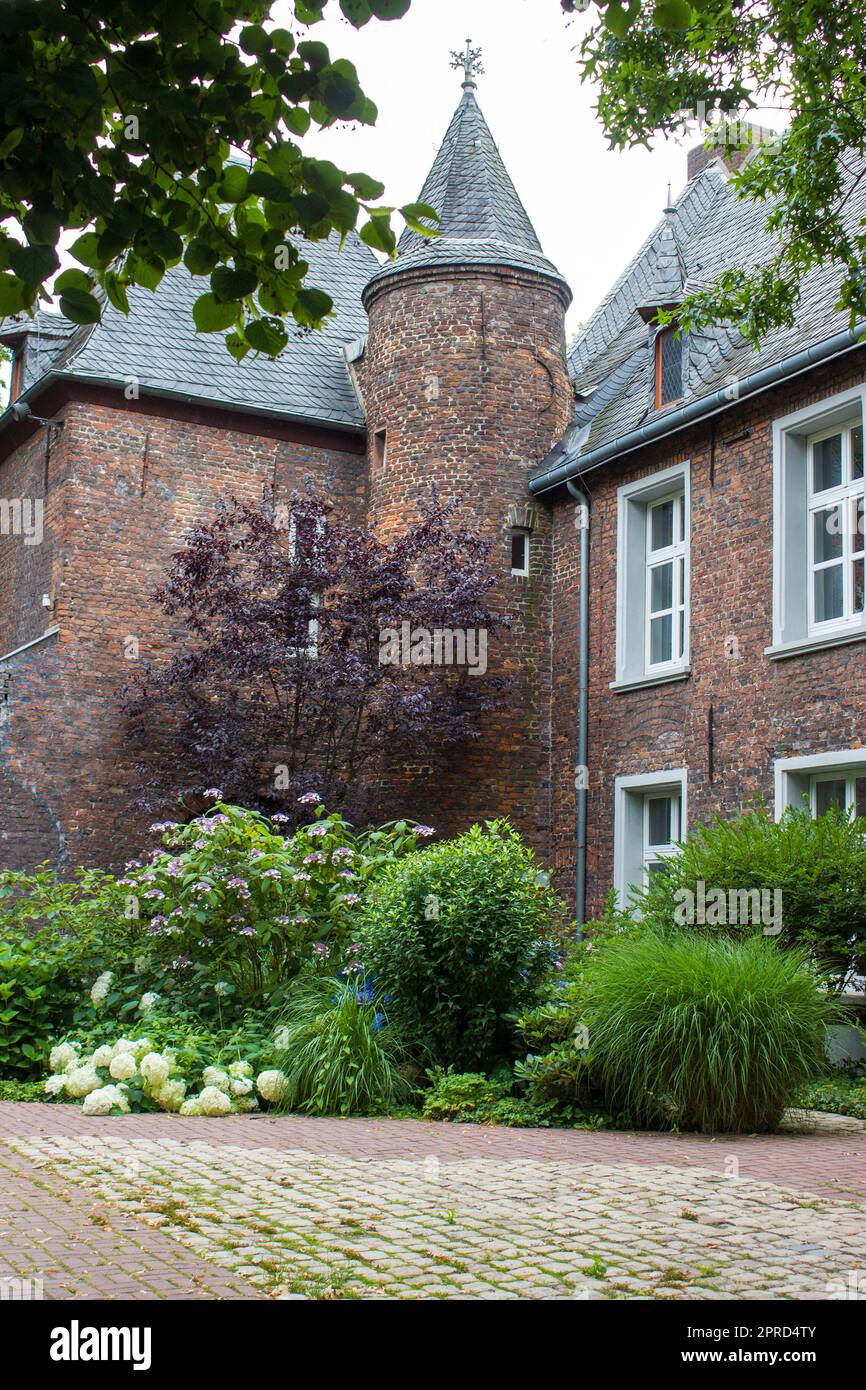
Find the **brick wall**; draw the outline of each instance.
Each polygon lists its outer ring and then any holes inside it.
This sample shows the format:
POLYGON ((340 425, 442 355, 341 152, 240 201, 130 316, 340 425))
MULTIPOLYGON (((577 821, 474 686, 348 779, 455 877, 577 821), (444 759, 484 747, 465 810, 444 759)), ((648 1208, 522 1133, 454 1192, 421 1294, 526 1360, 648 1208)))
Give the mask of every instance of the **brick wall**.
MULTIPOLYGON (((613 880, 614 778, 684 766, 688 769, 688 824, 733 812, 757 795, 773 806, 773 759, 857 747, 866 737, 866 653, 862 642, 775 661, 763 654, 772 641, 772 420, 864 380, 866 356, 861 351, 737 406, 717 418, 714 450, 709 423, 590 473, 584 480, 592 499, 590 625, 588 909, 597 913, 613 880), (608 689, 615 676, 617 487, 687 458, 691 462, 691 676, 681 682, 622 692, 608 689), (712 708, 714 767, 710 777, 708 717, 712 708), (726 658, 725 638, 736 636, 739 656, 726 658)), ((578 631, 578 535, 574 528, 574 505, 563 496, 553 503, 555 859, 559 887, 571 896, 573 883, 578 631)))
MULTIPOLYGON (((138 639, 138 660, 160 660, 168 651, 166 624, 149 599, 184 531, 197 519, 210 517, 219 496, 258 499, 267 485, 275 482, 280 495, 311 480, 346 514, 360 520, 365 503, 364 460, 355 438, 305 431, 302 439, 287 438, 289 426, 260 424, 261 434, 249 433, 250 422, 212 412, 206 424, 200 410, 190 419, 165 417, 155 402, 127 408, 120 398, 72 400, 62 409, 66 424, 49 472, 49 538, 44 552, 0 569, 0 612, 18 615, 4 630, 4 653, 47 626, 45 611, 36 604, 44 587, 50 587, 57 601, 49 622, 60 626, 59 635, 15 658, 7 717, 0 731, 0 796, 5 792, 0 862, 20 866, 49 858, 70 863, 115 863, 141 842, 141 827, 128 810, 136 780, 116 693, 131 675, 128 638, 138 639)), ((41 465, 45 433, 39 432, 0 465, 0 490, 32 478, 41 465)))
POLYGON ((369 306, 370 332, 362 371, 370 444, 370 524, 385 536, 418 512, 420 500, 435 483, 441 498, 462 497, 460 519, 493 541, 491 564, 501 577, 491 601, 494 608, 513 617, 511 630, 495 635, 489 648, 489 672, 505 672, 512 680, 508 709, 486 717, 478 741, 454 749, 444 776, 421 768, 394 768, 389 787, 401 810, 430 819, 442 830, 457 831, 479 817, 507 815, 542 849, 547 849, 550 818, 549 580, 550 537, 544 508, 532 537, 529 579, 511 576, 509 505, 529 502, 526 474, 560 436, 570 416, 572 394, 565 369, 563 303, 556 287, 537 276, 492 271, 403 274, 385 283, 369 306), (375 436, 386 432, 384 467, 375 436))

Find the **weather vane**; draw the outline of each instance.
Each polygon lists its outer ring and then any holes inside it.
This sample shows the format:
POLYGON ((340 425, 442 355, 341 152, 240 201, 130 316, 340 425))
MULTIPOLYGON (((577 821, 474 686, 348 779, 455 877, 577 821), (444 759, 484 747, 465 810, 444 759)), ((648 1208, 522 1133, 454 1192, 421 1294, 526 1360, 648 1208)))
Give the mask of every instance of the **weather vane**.
POLYGON ((455 69, 463 68, 464 72, 464 87, 476 86, 474 79, 485 72, 481 59, 482 51, 480 47, 472 48, 471 39, 467 38, 465 51, 461 52, 452 50, 450 66, 455 69))

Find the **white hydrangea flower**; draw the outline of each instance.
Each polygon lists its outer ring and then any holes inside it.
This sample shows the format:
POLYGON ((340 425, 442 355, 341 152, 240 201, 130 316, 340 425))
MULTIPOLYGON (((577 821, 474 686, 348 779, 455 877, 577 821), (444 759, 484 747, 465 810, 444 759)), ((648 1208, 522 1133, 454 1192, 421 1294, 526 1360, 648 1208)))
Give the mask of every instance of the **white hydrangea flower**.
POLYGON ((275 1031, 274 1038, 274 1042, 275 1046, 278 1051, 283 1051, 288 1047, 289 1033, 288 1026, 282 1025, 275 1031))
POLYGON ((76 1067, 66 1075, 66 1089, 68 1094, 75 1099, 81 1099, 85 1097, 92 1091, 101 1087, 102 1082, 95 1068, 90 1063, 76 1067))
POLYGON ((258 1103, 254 1095, 250 1095, 238 1097, 235 1101, 235 1109, 241 1113, 253 1111, 258 1109, 258 1103))
POLYGON ((106 1068, 109 1066, 113 1056, 113 1050, 111 1045, 107 1044, 103 1044, 94 1051, 90 1060, 92 1065, 98 1068, 106 1068))
POLYGON ((230 1076, 238 1078, 245 1078, 253 1076, 253 1067, 249 1062, 243 1061, 236 1061, 227 1068, 230 1076))
POLYGON ((265 1070, 259 1074, 256 1083, 257 1089, 264 1100, 273 1103, 281 1099, 285 1092, 287 1081, 285 1074, 279 1070, 265 1070))
POLYGON ((158 993, 154 992, 147 992, 142 995, 137 1007, 138 1011, 144 1016, 150 1013, 160 997, 158 993))
POLYGON ((180 1107, 180 1116, 199 1116, 203 1113, 201 1106, 201 1097, 197 1095, 184 1100, 180 1107))
POLYGON ((145 973, 149 966, 150 962, 148 957, 144 956, 139 956, 134 960, 133 967, 133 972, 137 975, 145 973))
POLYGON ((169 1075, 169 1062, 167 1058, 157 1052, 149 1052, 143 1056, 139 1065, 141 1073, 148 1085, 154 1090, 158 1090, 167 1082, 169 1075))
POLYGON ((90 997, 94 1006, 98 1007, 103 1003, 107 995, 111 982, 114 977, 112 971, 105 971, 97 978, 92 987, 90 993, 90 997))
POLYGON ((233 1096, 243 1096, 249 1094, 253 1089, 253 1082, 251 1078, 247 1077, 233 1077, 230 1082, 230 1091, 233 1096))
POLYGON ((77 1064, 78 1060, 77 1053, 74 1047, 67 1043, 61 1043, 53 1048, 50 1053, 49 1062, 52 1072, 58 1073, 66 1071, 69 1067, 77 1064))
POLYGON ((151 1040, 146 1037, 135 1040, 132 1044, 131 1049, 137 1061, 152 1050, 151 1040))
POLYGON ((89 1115, 108 1115, 114 1109, 119 1109, 124 1113, 129 1113, 130 1107, 128 1100, 122 1088, 114 1085, 107 1085, 90 1091, 84 1099, 83 1108, 83 1113, 89 1115))
POLYGON ((137 1066, 135 1058, 131 1053, 123 1052, 113 1057, 109 1066, 109 1074, 117 1081, 128 1081, 136 1074, 137 1066))
POLYGON ((136 1044, 130 1040, 122 1037, 113 1044, 112 1051, 112 1058, 124 1052, 129 1053, 134 1053, 136 1044))
POLYGON ((228 1094, 214 1086, 205 1086, 199 1097, 201 1113, 207 1116, 222 1116, 232 1112, 232 1104, 228 1094))
POLYGON ((52 1096, 61 1094, 65 1090, 67 1078, 62 1074, 56 1074, 48 1077, 44 1084, 44 1089, 45 1093, 52 1096))
POLYGON ((154 1092, 153 1097, 164 1111, 177 1112, 182 1110, 186 1089, 186 1083, 181 1080, 166 1080, 159 1089, 154 1092))
POLYGON ((221 1068, 214 1066, 205 1067, 202 1073, 203 1084, 205 1088, 214 1088, 227 1092, 229 1088, 229 1076, 227 1072, 221 1068))

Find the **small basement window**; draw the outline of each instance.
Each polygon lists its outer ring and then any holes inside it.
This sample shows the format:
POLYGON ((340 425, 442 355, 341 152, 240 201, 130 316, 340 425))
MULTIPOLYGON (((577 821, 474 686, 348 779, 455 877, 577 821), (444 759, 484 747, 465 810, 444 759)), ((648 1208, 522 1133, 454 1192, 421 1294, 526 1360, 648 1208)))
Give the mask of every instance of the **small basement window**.
POLYGON ((511 575, 527 577, 529 573, 529 533, 522 530, 512 530, 511 535, 511 575))
POLYGON ((683 338, 678 334, 675 326, 660 329, 655 340, 655 405, 656 409, 680 400, 683 394, 683 338))

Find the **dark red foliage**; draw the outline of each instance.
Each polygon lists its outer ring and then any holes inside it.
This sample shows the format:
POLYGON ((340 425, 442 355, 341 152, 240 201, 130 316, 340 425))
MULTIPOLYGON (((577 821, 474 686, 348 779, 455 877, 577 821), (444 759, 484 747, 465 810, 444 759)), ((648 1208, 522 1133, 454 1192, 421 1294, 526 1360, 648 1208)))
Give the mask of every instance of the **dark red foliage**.
POLYGON ((377 783, 411 759, 435 766, 449 745, 478 737, 479 716, 502 705, 505 680, 453 666, 381 664, 380 634, 408 622, 411 628, 484 631, 489 639, 510 620, 491 611, 485 600, 496 578, 488 568, 489 543, 453 524, 456 503, 442 505, 433 497, 425 515, 390 544, 333 516, 321 497, 295 495, 286 503, 224 504, 213 521, 196 525, 172 560, 166 583, 154 597, 170 620, 175 653, 166 667, 148 668, 136 688, 122 692, 132 737, 142 751, 143 800, 150 809, 180 800, 196 810, 203 788, 217 785, 228 799, 294 815, 298 793, 311 788, 352 815, 363 817, 377 783))

